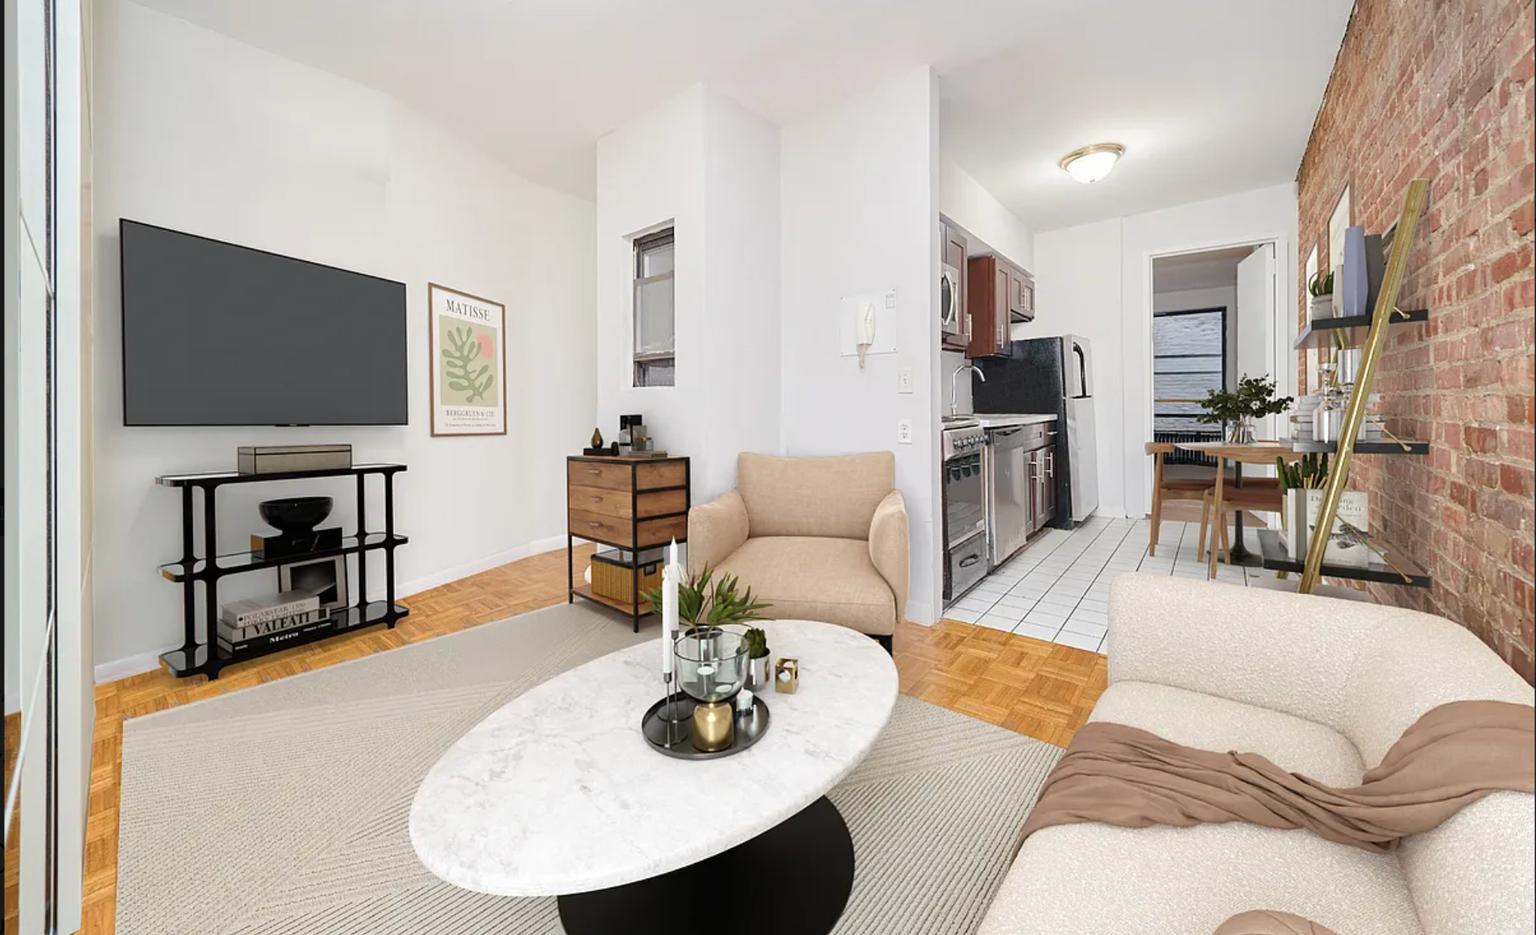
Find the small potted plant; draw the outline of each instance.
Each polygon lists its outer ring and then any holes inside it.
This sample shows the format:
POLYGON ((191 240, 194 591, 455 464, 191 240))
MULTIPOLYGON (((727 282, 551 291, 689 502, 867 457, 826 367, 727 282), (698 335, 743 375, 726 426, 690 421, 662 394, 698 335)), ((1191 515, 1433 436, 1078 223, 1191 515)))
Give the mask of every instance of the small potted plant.
POLYGON ((746 630, 745 639, 749 657, 749 668, 746 688, 754 692, 762 692, 770 684, 769 661, 769 650, 766 633, 762 628, 751 627, 746 630))
POLYGON ((1325 272, 1319 271, 1313 275, 1308 284, 1308 292, 1310 296, 1309 306, 1309 319, 1316 319, 1334 317, 1333 301, 1334 275, 1332 271, 1325 272))
POLYGON ((1227 441, 1233 444, 1248 444, 1254 442, 1253 420, 1285 411, 1293 401, 1292 397, 1276 397, 1275 383, 1272 378, 1243 376, 1234 391, 1223 389, 1211 390, 1200 404, 1205 411, 1196 420, 1206 424, 1224 424, 1228 426, 1227 441))
MULTIPOLYGON (((1280 515, 1281 523, 1281 534, 1293 559, 1300 559, 1303 555, 1303 536, 1295 533, 1306 520, 1306 506, 1309 490, 1322 488, 1327 480, 1329 469, 1329 454, 1316 452, 1306 454, 1294 463, 1289 463, 1282 456, 1276 459, 1277 477, 1284 494, 1283 508, 1280 515)), ((1286 573, 1282 571, 1276 575, 1280 578, 1286 578, 1286 573)))
MULTIPOLYGON (((706 566, 701 571, 689 573, 678 585, 678 615, 680 620, 689 625, 688 635, 706 636, 724 626, 762 619, 761 611, 772 605, 756 600, 750 586, 742 587, 737 577, 727 574, 716 577, 714 570, 706 566)), ((663 601, 662 588, 658 586, 642 591, 642 598, 654 608, 661 608, 663 601)))

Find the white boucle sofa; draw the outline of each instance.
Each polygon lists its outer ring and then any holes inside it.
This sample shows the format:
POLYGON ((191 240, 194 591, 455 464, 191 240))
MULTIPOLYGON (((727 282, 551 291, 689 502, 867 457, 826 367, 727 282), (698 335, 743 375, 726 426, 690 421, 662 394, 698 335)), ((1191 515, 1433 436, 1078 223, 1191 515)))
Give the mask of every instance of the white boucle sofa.
MULTIPOLYGON (((1438 704, 1467 698, 1533 703, 1532 688, 1473 635, 1446 619, 1402 609, 1209 582, 1135 574, 1118 578, 1111 590, 1107 647, 1109 684, 1089 719, 1133 725, 1194 748, 1258 752, 1289 769, 1330 784, 1354 785, 1414 720, 1438 704)), ((1499 791, 1472 805, 1433 831, 1410 837, 1395 853, 1375 854, 1324 840, 1304 830, 1280 831, 1240 823, 1136 829, 1090 824, 1045 827, 1025 841, 980 929, 980 935, 1093 935, 1207 935, 1236 912, 1259 908, 1291 911, 1347 935, 1515 935, 1533 932, 1536 806, 1530 794, 1499 791)))

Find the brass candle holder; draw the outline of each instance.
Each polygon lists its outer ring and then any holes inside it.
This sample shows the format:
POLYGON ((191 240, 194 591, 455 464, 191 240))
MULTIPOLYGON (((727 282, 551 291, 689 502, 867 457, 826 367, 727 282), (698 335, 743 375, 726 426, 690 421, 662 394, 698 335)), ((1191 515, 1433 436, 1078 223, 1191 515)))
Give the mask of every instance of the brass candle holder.
POLYGON ((775 676, 774 681, 775 691, 779 693, 791 694, 795 693, 798 687, 798 660, 793 658, 781 657, 775 665, 775 676))

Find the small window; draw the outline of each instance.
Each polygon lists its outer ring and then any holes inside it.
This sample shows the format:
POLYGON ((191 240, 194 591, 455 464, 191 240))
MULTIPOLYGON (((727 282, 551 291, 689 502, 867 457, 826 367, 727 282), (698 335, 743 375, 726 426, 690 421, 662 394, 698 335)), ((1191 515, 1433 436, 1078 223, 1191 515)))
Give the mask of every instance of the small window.
POLYGON ((634 324, 633 357, 634 387, 673 386, 675 377, 674 260, 674 232, 672 227, 634 239, 634 324))

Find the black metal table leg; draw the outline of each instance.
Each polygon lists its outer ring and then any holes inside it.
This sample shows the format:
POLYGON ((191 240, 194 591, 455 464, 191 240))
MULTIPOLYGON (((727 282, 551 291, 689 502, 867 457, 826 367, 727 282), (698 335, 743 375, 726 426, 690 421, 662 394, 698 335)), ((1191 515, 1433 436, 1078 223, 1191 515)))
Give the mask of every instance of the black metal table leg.
MULTIPOLYGON (((393 475, 387 473, 383 476, 384 490, 385 541, 386 611, 386 626, 392 630, 398 622, 394 611, 395 595, 394 533, 393 514, 393 498, 392 485, 393 475)), ((359 552, 359 564, 366 561, 366 552, 359 552)), ((366 606, 366 593, 363 597, 366 606)))
POLYGON ((181 487, 182 535, 182 554, 180 559, 184 576, 183 586, 184 638, 182 649, 187 667, 194 665, 197 645, 195 593, 196 589, 194 542, 194 519, 193 488, 189 485, 181 487))
POLYGON ((573 536, 568 532, 567 539, 567 560, 568 582, 568 603, 574 603, 574 574, 573 565, 574 561, 573 552, 573 536))
MULTIPOLYGON (((366 529, 366 498, 365 475, 359 473, 356 477, 356 502, 358 535, 358 542, 360 546, 366 543, 368 533, 366 529)), ((368 600, 367 575, 367 551, 359 551, 357 555, 358 575, 358 591, 355 604, 365 614, 368 600)))
POLYGON ((717 935, 721 932, 748 935, 825 935, 832 930, 845 909, 854 878, 855 855, 847 825, 834 805, 825 796, 781 824, 725 852, 655 878, 605 890, 561 896, 558 900, 561 922, 568 935, 611 935, 623 932, 656 931, 676 935, 717 935), (748 880, 772 880, 773 894, 743 903, 723 896, 748 880), (700 881, 719 881, 718 890, 700 881), (642 920, 654 921, 655 928, 644 928, 642 920))
MULTIPOLYGON (((1229 551, 1230 563, 1234 565, 1244 564, 1251 554, 1245 547, 1243 533, 1243 510, 1239 508, 1234 511, 1234 540, 1229 551)), ((1234 460, 1234 488, 1240 490, 1242 486, 1243 463, 1239 460, 1234 460)))

